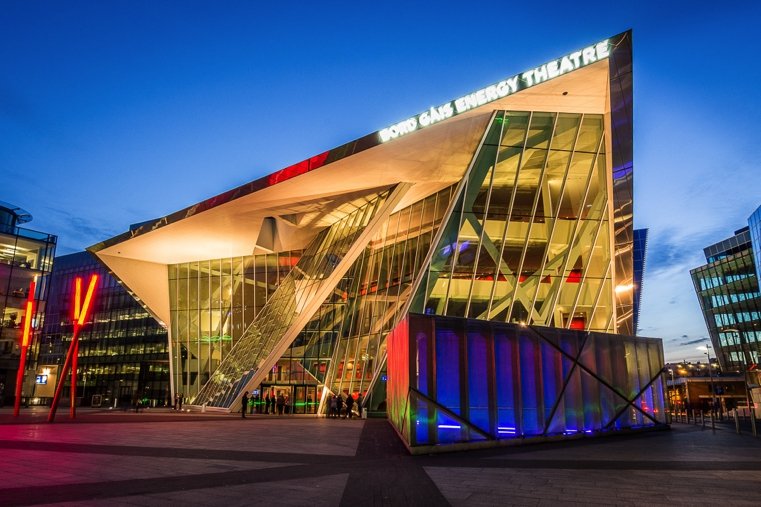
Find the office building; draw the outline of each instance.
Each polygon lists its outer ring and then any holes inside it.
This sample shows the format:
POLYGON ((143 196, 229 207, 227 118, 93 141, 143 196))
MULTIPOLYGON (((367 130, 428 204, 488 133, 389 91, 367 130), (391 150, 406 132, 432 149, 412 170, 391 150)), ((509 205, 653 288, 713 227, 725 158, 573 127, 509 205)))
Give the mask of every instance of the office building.
MULTIPOLYGON (((0 314, 2 318, 0 342, 0 405, 13 402, 26 324, 28 344, 25 371, 21 376, 23 384, 22 395, 25 404, 35 388, 35 360, 39 341, 38 337, 45 309, 47 290, 46 276, 52 268, 57 236, 20 227, 32 220, 32 216, 20 207, 0 201, 0 314)), ((36 379, 43 382, 47 379, 36 379)))
MULTIPOLYGON (((79 335, 79 346, 77 398, 80 406, 127 407, 139 400, 145 406, 164 406, 170 403, 168 341, 167 332, 119 281, 110 275, 107 269, 91 253, 81 252, 56 258, 50 281, 50 295, 40 342, 37 375, 48 377, 47 388, 39 385, 35 395, 38 403, 47 404, 53 396, 56 383, 73 335, 74 278, 80 277, 87 281, 92 274, 98 275, 90 317, 79 335)), ((65 385, 69 386, 70 378, 65 378, 65 385)), ((64 395, 70 395, 68 386, 64 395)))

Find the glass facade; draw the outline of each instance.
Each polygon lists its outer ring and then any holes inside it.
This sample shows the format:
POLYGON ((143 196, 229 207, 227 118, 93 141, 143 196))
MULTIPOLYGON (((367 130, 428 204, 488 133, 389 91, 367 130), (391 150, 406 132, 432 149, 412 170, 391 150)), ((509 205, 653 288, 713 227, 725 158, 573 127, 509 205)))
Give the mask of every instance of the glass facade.
POLYGON ((411 314, 390 334, 388 372, 389 418, 413 452, 429 452, 442 445, 460 443, 495 444, 500 441, 577 436, 666 425, 663 388, 663 353, 661 340, 571 330, 411 314))
POLYGON ((611 243, 611 209, 605 151, 604 119, 602 115, 507 111, 498 112, 475 161, 464 189, 437 245, 431 265, 420 288, 421 296, 411 310, 422 313, 611 332, 615 329, 611 243))
POLYGON ((193 399, 232 348, 281 282, 290 272, 301 256, 301 251, 286 251, 277 253, 178 264, 169 266, 169 283, 171 310, 171 332, 173 339, 173 366, 175 390, 185 398, 193 399))
POLYGON ((609 124, 610 134, 609 138, 612 182, 613 219, 614 223, 613 235, 614 267, 616 318, 615 332, 625 335, 636 335, 634 321, 633 226, 634 209, 633 202, 633 86, 632 41, 631 33, 629 32, 618 40, 609 60, 609 70, 610 116, 605 118, 609 124))
POLYGON ((633 278, 634 282, 633 313, 633 329, 639 333, 638 324, 640 307, 643 288, 646 255, 647 249, 647 245, 648 229, 634 229, 633 256, 633 278))
POLYGON ((704 249, 707 264, 690 271, 694 286, 706 323, 712 343, 722 369, 726 371, 746 369, 746 365, 757 363, 761 349, 761 295, 751 231, 748 226, 737 231, 734 236, 704 249))
MULTIPOLYGON (((173 392, 183 395, 191 406, 223 411, 238 410, 242 391, 253 392, 257 404, 266 396, 287 396, 291 412, 322 413, 327 394, 363 396, 366 408, 383 410, 387 403, 386 363, 391 360, 386 343, 388 335, 409 313, 518 325, 545 326, 570 331, 632 334, 635 327, 632 204, 632 107, 631 40, 628 32, 602 42, 603 56, 575 79, 530 89, 518 84, 520 75, 468 96, 471 109, 460 111, 466 102, 452 101, 459 117, 448 119, 446 106, 403 122, 410 134, 387 143, 372 134, 150 223, 91 248, 101 259, 141 289, 169 322, 173 392), (168 266, 168 298, 147 283, 141 268, 168 266), (193 238, 202 231, 213 239, 204 251, 193 238), (573 86, 571 94, 558 92, 564 83, 573 86), (440 125, 416 123, 434 117, 440 125), (238 256, 218 258, 234 251, 238 256), (526 93, 514 100, 510 94, 526 93)), ((457 348, 453 345, 438 361, 442 366, 457 348)), ((454 382, 443 369, 439 383, 454 382)), ((573 67, 569 57, 556 62, 573 67)))
MULTIPOLYGON (((83 406, 127 407, 139 399, 147 406, 164 406, 171 400, 170 389, 167 332, 133 296, 90 253, 82 252, 56 258, 50 282, 50 296, 41 337, 37 371, 38 378, 45 377, 45 383, 36 385, 35 396, 38 403, 47 404, 53 396, 58 372, 62 366, 73 336, 73 289, 76 276, 87 280, 91 274, 99 274, 99 279, 92 305, 91 321, 84 326, 79 336, 78 382, 77 396, 83 406)), ((70 380, 67 376, 65 392, 68 396, 70 380)))
POLYGON ((31 374, 35 371, 35 364, 48 290, 47 276, 52 269, 57 237, 17 226, 31 220, 31 215, 12 205, 0 202, 0 405, 13 402, 20 359, 23 324, 27 316, 27 303, 33 286, 33 314, 30 318, 31 332, 23 379, 22 397, 27 398, 33 394, 35 377, 31 374))
POLYGON ((244 389, 260 396, 284 393, 293 401, 293 411, 318 411, 325 391, 367 396, 369 407, 380 406, 385 398, 382 383, 373 382, 382 371, 386 336, 403 315, 408 301, 413 312, 606 332, 615 331, 614 265, 611 252, 613 208, 606 159, 604 116, 547 112, 499 111, 494 114, 464 178, 458 186, 449 187, 381 220, 383 225, 367 242, 324 301, 311 301, 363 228, 388 194, 380 194, 322 231, 307 249, 224 260, 205 261, 170 267, 175 385, 194 405, 232 408, 244 389))

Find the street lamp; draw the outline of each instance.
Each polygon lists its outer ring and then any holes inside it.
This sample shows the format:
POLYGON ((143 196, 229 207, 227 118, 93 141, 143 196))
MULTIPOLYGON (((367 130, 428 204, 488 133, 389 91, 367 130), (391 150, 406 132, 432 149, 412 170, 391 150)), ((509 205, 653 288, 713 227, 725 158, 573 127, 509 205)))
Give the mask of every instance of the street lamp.
POLYGON ((671 377, 671 385, 669 391, 669 400, 671 411, 671 416, 674 417, 675 407, 675 398, 674 393, 675 385, 674 376, 674 372, 673 368, 669 368, 668 371, 671 377))
POLYGON ((710 344, 706 344, 706 345, 698 347, 696 349, 703 351, 707 357, 708 363, 708 368, 710 381, 711 391, 711 417, 712 431, 716 432, 715 431, 714 410, 716 406, 716 395, 712 371, 712 368, 710 354, 710 344))

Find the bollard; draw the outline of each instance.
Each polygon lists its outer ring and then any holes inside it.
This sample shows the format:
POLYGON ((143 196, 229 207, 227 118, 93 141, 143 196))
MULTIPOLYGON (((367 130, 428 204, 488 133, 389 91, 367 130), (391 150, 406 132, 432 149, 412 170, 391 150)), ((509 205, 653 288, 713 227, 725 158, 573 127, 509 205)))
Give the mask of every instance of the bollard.
POLYGON ((705 430, 705 415, 704 411, 701 410, 701 417, 702 429, 705 430))
POLYGON ((740 427, 739 419, 738 414, 736 409, 734 412, 734 419, 735 423, 736 431, 737 434, 741 434, 740 427))

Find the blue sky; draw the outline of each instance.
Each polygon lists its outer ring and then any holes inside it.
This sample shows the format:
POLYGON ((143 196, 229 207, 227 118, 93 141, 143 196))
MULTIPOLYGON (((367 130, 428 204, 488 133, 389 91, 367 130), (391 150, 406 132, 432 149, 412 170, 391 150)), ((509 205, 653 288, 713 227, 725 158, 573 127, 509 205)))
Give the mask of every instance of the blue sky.
POLYGON ((630 28, 634 30, 635 92, 635 226, 651 229, 640 326, 641 334, 664 338, 667 360, 701 359, 696 343, 707 335, 688 271, 704 262, 701 248, 731 235, 761 203, 757 180, 761 150, 758 135, 760 67, 757 62, 761 6, 756 2, 658 2, 657 6, 598 2, 415 2, 271 2, 222 2, 90 1, 49 2, 4 0, 0 20, 0 198, 29 210, 35 218, 28 227, 59 235, 59 254, 71 253, 128 229, 129 224, 159 217, 400 120, 425 109, 630 28))

